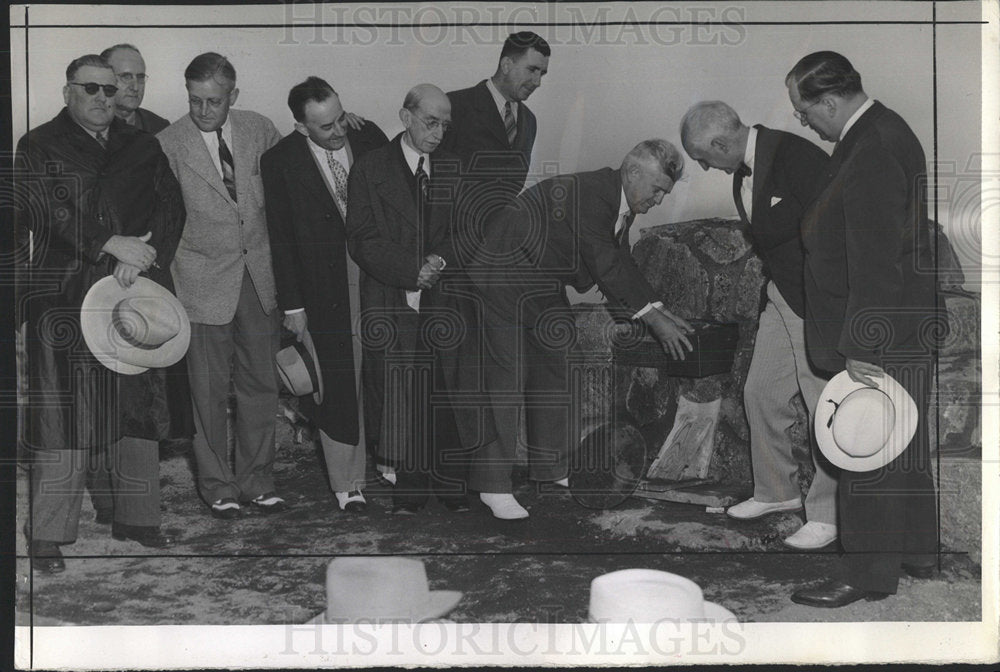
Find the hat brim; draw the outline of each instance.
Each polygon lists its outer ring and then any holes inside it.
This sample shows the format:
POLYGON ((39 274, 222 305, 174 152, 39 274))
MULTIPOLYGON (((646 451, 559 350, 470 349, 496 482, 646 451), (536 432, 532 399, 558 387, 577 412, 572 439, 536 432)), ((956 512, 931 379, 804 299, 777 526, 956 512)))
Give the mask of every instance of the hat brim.
POLYGON ((717 622, 724 621, 737 621, 736 617, 732 612, 718 604, 707 601, 704 602, 705 616, 706 620, 717 622))
MULTIPOLYGON (((315 367, 316 384, 316 388, 313 392, 313 400, 316 405, 320 405, 323 401, 324 393, 323 375, 319 360, 314 343, 308 330, 306 330, 301 343, 305 348, 315 367)), ((286 372, 276 360, 276 367, 280 378, 287 389, 294 394, 296 393, 295 387, 286 372)), ((296 356, 301 360, 301 355, 296 352, 296 356)), ((303 363, 303 367, 307 367, 307 364, 303 363)))
MULTIPOLYGON (((421 610, 421 613, 411 620, 415 623, 440 618, 451 612, 461 599, 463 595, 461 591, 439 590, 429 592, 427 601, 421 610)), ((306 622, 307 625, 314 624, 327 624, 326 611, 323 611, 306 622)), ((375 619, 379 618, 379 614, 372 614, 370 618, 375 619)))
POLYGON ((190 344, 191 328, 187 314, 179 300, 169 290, 148 278, 138 277, 128 289, 122 288, 113 276, 107 276, 94 284, 87 293, 81 307, 80 323, 85 342, 93 355, 103 365, 119 374, 133 375, 141 373, 151 368, 164 368, 172 365, 184 358, 190 344), (123 298, 157 298, 168 303, 180 318, 180 329, 174 337, 157 347, 148 349, 130 345, 112 337, 112 315, 115 307, 123 298))
POLYGON ((814 416, 815 427, 814 432, 819 447, 824 456, 835 466, 848 471, 857 472, 871 471, 884 467, 895 459, 906 449, 916 432, 918 415, 918 410, 913 399, 895 379, 886 373, 880 378, 873 378, 877 384, 877 388, 887 395, 895 408, 894 423, 886 445, 879 451, 869 456, 857 457, 847 454, 835 441, 830 420, 839 404, 850 394, 867 386, 851 379, 846 370, 831 378, 825 387, 819 399, 814 416))

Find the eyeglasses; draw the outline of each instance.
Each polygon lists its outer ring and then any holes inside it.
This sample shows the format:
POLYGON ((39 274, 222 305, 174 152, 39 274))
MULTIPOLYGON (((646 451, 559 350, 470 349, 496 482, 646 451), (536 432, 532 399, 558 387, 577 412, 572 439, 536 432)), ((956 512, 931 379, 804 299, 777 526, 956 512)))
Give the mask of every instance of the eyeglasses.
POLYGON ((805 114, 807 110, 823 101, 818 100, 811 104, 800 110, 794 110, 793 115, 798 121, 805 123, 805 114))
POLYGON ((68 82, 68 84, 82 87, 87 95, 93 96, 97 94, 99 90, 102 90, 105 96, 109 98, 114 97, 119 89, 116 85, 103 85, 91 82, 86 83, 68 82))
POLYGON ((424 125, 428 131, 433 132, 439 130, 439 129, 446 133, 451 127, 451 122, 442 122, 436 119, 426 120, 422 117, 414 113, 414 114, 424 125))
POLYGON ((127 85, 131 85, 134 81, 141 85, 146 83, 149 79, 149 76, 143 73, 136 74, 130 73, 122 73, 120 74, 116 74, 117 79, 127 85))

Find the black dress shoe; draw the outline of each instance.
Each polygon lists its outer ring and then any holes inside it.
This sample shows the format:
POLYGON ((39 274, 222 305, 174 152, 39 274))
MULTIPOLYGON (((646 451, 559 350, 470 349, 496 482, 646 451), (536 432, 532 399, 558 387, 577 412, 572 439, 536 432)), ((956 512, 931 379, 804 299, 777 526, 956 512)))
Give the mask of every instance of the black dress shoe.
POLYGON ((411 502, 403 502, 401 503, 394 503, 391 512, 394 515, 415 515, 423 508, 423 504, 419 504, 411 502))
POLYGON ((30 552, 33 568, 43 573, 52 574, 63 572, 65 569, 65 564, 60 550, 55 542, 47 541, 32 541, 30 545, 30 552))
POLYGON ((95 511, 95 522, 100 525, 111 525, 113 522, 113 509, 102 508, 95 511))
POLYGON ((157 548, 162 548, 173 545, 177 539, 172 535, 163 533, 159 527, 147 526, 136 526, 121 524, 114 524, 112 527, 112 537, 117 540, 121 541, 130 540, 135 541, 146 547, 157 548))
POLYGON ((901 567, 905 573, 914 578, 919 579, 929 579, 933 578, 936 572, 936 565, 916 565, 908 563, 902 563, 901 567))
POLYGON ((792 594, 791 599, 794 603, 823 608, 835 608, 842 607, 862 599, 869 601, 881 600, 887 597, 888 593, 860 589, 838 580, 830 580, 818 587, 799 590, 792 594))
POLYGON ((471 509, 467 497, 463 496, 457 497, 439 497, 439 500, 446 510, 453 513, 462 513, 469 512, 471 509))

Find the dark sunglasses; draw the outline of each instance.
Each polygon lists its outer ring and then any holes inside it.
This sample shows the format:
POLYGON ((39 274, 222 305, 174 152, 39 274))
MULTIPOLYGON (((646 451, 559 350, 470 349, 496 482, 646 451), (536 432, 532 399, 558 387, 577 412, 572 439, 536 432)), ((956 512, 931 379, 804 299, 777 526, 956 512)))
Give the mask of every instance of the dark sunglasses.
POLYGON ((99 90, 103 90, 104 95, 109 98, 114 97, 119 89, 114 85, 102 85, 91 82, 86 83, 68 82, 68 84, 74 85, 82 87, 87 95, 96 95, 99 90))

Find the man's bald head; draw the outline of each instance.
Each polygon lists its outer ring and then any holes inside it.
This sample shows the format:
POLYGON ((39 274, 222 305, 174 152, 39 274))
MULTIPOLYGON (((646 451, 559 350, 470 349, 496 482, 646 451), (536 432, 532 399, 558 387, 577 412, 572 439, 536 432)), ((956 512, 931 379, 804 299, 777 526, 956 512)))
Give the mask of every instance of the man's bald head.
POLYGON ((451 122, 451 104, 446 94, 437 86, 425 83, 415 86, 406 94, 400 114, 400 119, 406 129, 406 138, 412 147, 422 153, 432 153, 440 143, 451 122))
POLYGON ((687 154, 706 170, 714 168, 730 173, 734 172, 743 160, 749 128, 744 125, 736 111, 723 101, 704 101, 691 106, 682 119, 680 132, 682 144, 687 154))

